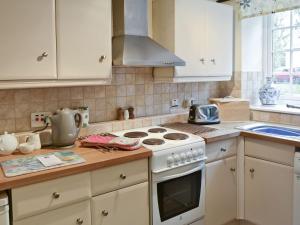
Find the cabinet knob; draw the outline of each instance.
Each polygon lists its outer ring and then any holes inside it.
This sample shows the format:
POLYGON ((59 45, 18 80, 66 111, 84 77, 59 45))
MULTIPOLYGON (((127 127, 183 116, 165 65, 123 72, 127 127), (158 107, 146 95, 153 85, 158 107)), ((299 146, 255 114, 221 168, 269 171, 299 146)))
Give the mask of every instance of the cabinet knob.
POLYGON ((109 214, 107 210, 103 210, 102 213, 103 216, 108 216, 108 214, 109 214))
POLYGON ((225 148, 221 148, 220 151, 222 152, 226 152, 228 150, 225 148))
POLYGON ((202 62, 203 65, 205 62, 205 60, 206 59, 202 58, 201 57, 200 62, 202 62))
POLYGON ((48 57, 48 53, 47 52, 43 52, 41 56, 44 58, 48 57))
POLYGON ((127 178, 125 174, 120 174, 120 178, 124 180, 127 178))
POLYGON ((47 52, 43 52, 40 56, 37 57, 37 61, 39 61, 39 62, 43 60, 44 58, 48 57, 48 53, 47 52))
POLYGON ((230 168, 231 173, 232 172, 235 172, 237 170, 234 168, 230 168))
POLYGON ((249 171, 251 171, 249 172, 253 174, 255 171, 252 167, 249 171))
POLYGON ((58 192, 54 192, 52 195, 54 199, 59 199, 60 198, 60 194, 58 192))
POLYGON ((211 59, 211 62, 214 64, 216 64, 216 60, 215 59, 211 59))
POLYGON ((76 222, 78 225, 82 225, 83 223, 83 219, 79 218, 76 220, 76 222))
POLYGON ((106 55, 101 55, 99 59, 100 64, 101 63, 106 59, 106 55))

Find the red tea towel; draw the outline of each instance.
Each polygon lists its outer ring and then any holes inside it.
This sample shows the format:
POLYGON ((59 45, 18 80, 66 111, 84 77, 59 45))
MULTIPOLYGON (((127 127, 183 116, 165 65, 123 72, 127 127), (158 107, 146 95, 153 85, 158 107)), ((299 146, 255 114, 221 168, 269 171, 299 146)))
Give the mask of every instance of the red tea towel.
POLYGON ((141 145, 139 139, 130 138, 122 137, 118 137, 111 134, 97 134, 95 135, 91 135, 80 139, 81 146, 85 147, 89 147, 102 148, 102 147, 107 148, 116 148, 124 150, 135 150, 141 147, 141 145))

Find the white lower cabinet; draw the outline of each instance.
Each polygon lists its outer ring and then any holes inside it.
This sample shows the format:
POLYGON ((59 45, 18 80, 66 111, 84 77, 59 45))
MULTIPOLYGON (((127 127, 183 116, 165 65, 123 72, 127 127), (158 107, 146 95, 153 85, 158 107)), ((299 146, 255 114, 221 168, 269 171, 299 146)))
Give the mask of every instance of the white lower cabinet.
POLYGON ((92 202, 92 224, 95 225, 149 225, 149 212, 148 181, 140 184, 135 185, 105 194, 93 197, 92 202))
POLYGON ((224 159, 209 163, 206 166, 206 206, 205 225, 222 225, 235 219, 237 211, 237 190, 236 167, 236 161, 237 159, 236 156, 224 159))
POLYGON ((245 219, 257 225, 292 225, 293 189, 293 167, 288 166, 249 157, 245 157, 245 219))
POLYGON ((13 225, 91 225, 90 204, 90 200, 89 200, 58 209, 50 211, 46 213, 30 217, 19 221, 15 221, 13 225))

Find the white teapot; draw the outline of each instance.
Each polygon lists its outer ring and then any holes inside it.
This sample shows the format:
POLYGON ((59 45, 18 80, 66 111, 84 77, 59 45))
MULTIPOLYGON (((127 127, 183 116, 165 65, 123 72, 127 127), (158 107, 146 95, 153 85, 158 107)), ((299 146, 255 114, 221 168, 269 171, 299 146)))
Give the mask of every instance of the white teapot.
POLYGON ((0 135, 0 155, 8 155, 12 153, 17 149, 18 145, 18 141, 14 134, 9 134, 6 132, 2 135, 0 135))

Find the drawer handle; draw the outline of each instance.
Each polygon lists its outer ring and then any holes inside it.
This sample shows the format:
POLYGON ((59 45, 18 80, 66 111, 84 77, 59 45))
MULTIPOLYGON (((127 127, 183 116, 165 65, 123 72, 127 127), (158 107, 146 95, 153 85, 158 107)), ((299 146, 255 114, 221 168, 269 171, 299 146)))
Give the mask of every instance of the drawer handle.
POLYGON ((108 214, 109 214, 107 210, 103 210, 102 213, 103 216, 108 216, 108 214))
POLYGON ((251 174, 252 174, 256 171, 252 168, 249 170, 251 174))
POLYGON ((220 148, 221 152, 226 152, 228 150, 225 148, 221 148, 221 150, 220 148))
POLYGON ((230 168, 231 173, 232 172, 235 172, 237 170, 234 168, 230 168))
POLYGON ((54 192, 52 195, 54 199, 59 199, 60 198, 60 194, 58 192, 54 192))
POLYGON ((78 225, 82 225, 83 223, 83 219, 79 218, 76 220, 76 222, 78 225))
POLYGON ((125 174, 120 174, 120 178, 124 180, 127 178, 125 174))

